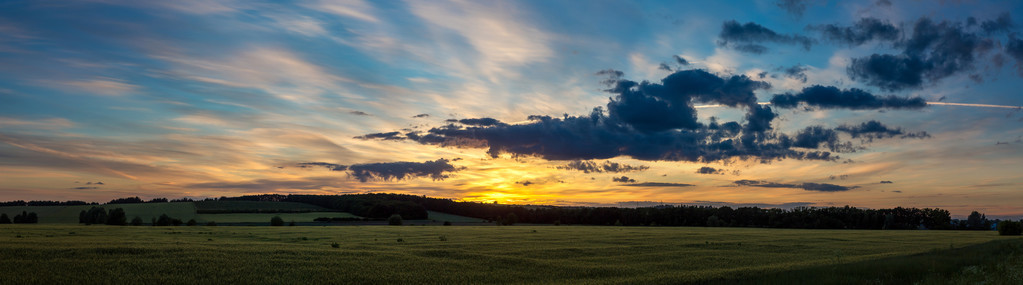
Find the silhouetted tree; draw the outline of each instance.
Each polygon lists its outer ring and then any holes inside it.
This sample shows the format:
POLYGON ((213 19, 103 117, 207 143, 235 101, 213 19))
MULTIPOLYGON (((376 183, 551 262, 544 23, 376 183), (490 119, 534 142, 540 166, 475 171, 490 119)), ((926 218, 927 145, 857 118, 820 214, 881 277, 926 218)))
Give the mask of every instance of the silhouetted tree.
POLYGON ((990 229, 990 222, 986 219, 986 215, 976 212, 978 211, 974 211, 967 217, 967 228, 971 230, 986 230, 990 229))
POLYGON ((388 219, 388 224, 391 225, 402 225, 403 221, 401 215, 397 214, 392 214, 388 219))
POLYGON ((127 220, 125 211, 121 208, 110 209, 107 215, 106 225, 127 225, 127 220))
POLYGON ((270 222, 271 224, 271 226, 283 226, 284 224, 284 223, 283 219, 279 216, 273 216, 270 222))
POLYGON ((8 217, 6 213, 2 213, 1 215, 0 213, 0 224, 11 224, 12 222, 10 218, 8 217))
POLYGON ((506 225, 513 225, 518 222, 518 218, 516 214, 514 213, 509 213, 501 220, 501 224, 506 225))
POLYGON ((195 219, 191 219, 187 221, 186 225, 189 226, 196 226, 197 224, 196 220, 195 219))
POLYGON ((136 216, 132 219, 131 224, 133 226, 139 226, 143 225, 143 219, 138 216, 136 216))
POLYGON ((16 224, 33 223, 38 223, 38 217, 36 213, 34 212, 28 212, 24 211, 20 214, 14 217, 12 222, 16 224))

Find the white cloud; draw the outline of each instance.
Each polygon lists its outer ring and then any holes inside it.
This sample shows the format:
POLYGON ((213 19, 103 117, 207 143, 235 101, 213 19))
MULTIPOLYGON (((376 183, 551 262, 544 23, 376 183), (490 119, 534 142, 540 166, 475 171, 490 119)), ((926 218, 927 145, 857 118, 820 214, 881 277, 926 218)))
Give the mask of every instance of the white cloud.
POLYGON ((552 37, 535 27, 528 25, 529 21, 517 17, 521 14, 507 3, 450 2, 442 4, 438 2, 413 1, 409 3, 414 14, 442 30, 457 32, 475 51, 480 57, 468 61, 475 63, 476 68, 493 82, 498 82, 501 77, 516 77, 517 73, 511 69, 535 62, 542 62, 553 56, 553 52, 546 42, 552 37))
POLYGON ((139 92, 139 86, 123 82, 122 80, 108 77, 100 77, 95 79, 72 81, 60 81, 44 80, 43 83, 48 85, 52 84, 56 85, 60 88, 70 92, 83 91, 94 94, 112 96, 120 96, 139 92))

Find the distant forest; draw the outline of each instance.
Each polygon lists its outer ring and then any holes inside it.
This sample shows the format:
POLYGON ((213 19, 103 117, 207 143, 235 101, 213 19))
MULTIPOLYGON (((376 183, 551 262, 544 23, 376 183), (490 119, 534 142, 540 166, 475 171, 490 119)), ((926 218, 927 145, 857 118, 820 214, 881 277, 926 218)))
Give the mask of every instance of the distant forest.
MULTIPOLYGON (((953 220, 947 210, 935 208, 923 208, 864 209, 852 207, 800 207, 788 210, 773 208, 712 206, 666 205, 633 208, 502 205, 494 203, 466 202, 404 194, 375 193, 371 194, 325 195, 293 195, 269 194, 232 197, 211 198, 206 201, 266 201, 306 203, 371 219, 385 219, 396 213, 406 220, 420 220, 429 218, 427 210, 482 219, 496 223, 508 225, 519 223, 569 225, 678 226, 797 228, 810 229, 927 229, 950 230, 990 230, 998 220, 988 220, 985 215, 974 211, 966 220, 953 220)), ((0 202, 0 206, 45 206, 96 205, 82 201, 12 201, 0 202)), ((187 198, 172 200, 161 198, 144 201, 137 197, 115 199, 106 204, 139 203, 190 202, 187 198)))
POLYGON ((771 208, 745 207, 733 208, 725 206, 721 207, 676 205, 664 205, 653 207, 625 208, 611 207, 571 207, 507 205, 473 202, 458 202, 453 200, 403 194, 300 195, 267 194, 226 198, 220 200, 283 201, 307 203, 370 218, 385 218, 392 214, 399 214, 405 219, 427 219, 426 211, 434 211, 483 219, 504 224, 524 223, 543 224, 612 225, 637 226, 709 226, 832 229, 926 229, 989 230, 996 221, 987 220, 983 214, 973 212, 967 220, 952 220, 947 210, 927 208, 862 209, 851 207, 801 207, 788 210, 771 208))

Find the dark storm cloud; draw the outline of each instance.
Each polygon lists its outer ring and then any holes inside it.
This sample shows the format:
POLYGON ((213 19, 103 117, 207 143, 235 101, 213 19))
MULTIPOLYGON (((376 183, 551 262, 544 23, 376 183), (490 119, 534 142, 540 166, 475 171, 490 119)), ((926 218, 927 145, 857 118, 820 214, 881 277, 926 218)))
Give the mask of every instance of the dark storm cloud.
POLYGON ((726 46, 744 52, 758 54, 766 52, 767 48, 760 44, 766 42, 782 44, 790 44, 801 45, 805 50, 809 50, 815 41, 808 37, 800 35, 791 35, 779 34, 767 28, 752 22, 741 24, 733 20, 723 23, 718 42, 719 46, 726 46))
POLYGON ((308 162, 304 163, 297 163, 298 167, 304 168, 317 167, 323 167, 329 170, 334 171, 344 171, 348 169, 348 166, 344 165, 330 163, 322 162, 308 162))
POLYGON ((613 182, 626 183, 634 183, 637 181, 634 179, 632 179, 626 176, 623 176, 619 177, 614 177, 612 178, 613 182))
POLYGON ((796 94, 787 93, 775 95, 771 100, 771 105, 780 108, 796 108, 801 102, 809 106, 827 109, 835 109, 840 108, 857 110, 872 109, 918 109, 927 106, 926 101, 919 97, 906 98, 893 96, 877 96, 863 90, 854 88, 842 90, 832 86, 825 86, 815 85, 807 88, 796 94))
POLYGON ((450 164, 448 160, 442 158, 435 161, 417 162, 400 162, 357 164, 349 166, 349 174, 361 182, 366 182, 369 180, 378 179, 387 181, 392 179, 397 180, 401 180, 418 177, 428 177, 434 180, 442 180, 450 177, 444 173, 457 172, 459 169, 450 164))
POLYGON ((622 186, 639 187, 690 187, 696 185, 690 184, 681 183, 659 182, 643 182, 637 183, 626 184, 622 186))
POLYGON ((816 149, 823 146, 834 152, 851 152, 856 149, 848 142, 841 142, 839 139, 836 131, 819 126, 810 126, 798 132, 793 139, 792 146, 797 147, 813 149, 816 149))
POLYGON ((635 166, 608 161, 600 163, 589 161, 576 160, 565 165, 556 167, 558 169, 575 170, 582 171, 585 173, 616 173, 638 171, 642 171, 648 169, 648 166, 635 166))
POLYGON ((722 169, 718 169, 710 167, 702 167, 695 172, 698 174, 724 174, 726 170, 722 169))
POLYGON ((834 129, 837 131, 848 133, 854 138, 863 138, 864 140, 871 141, 874 139, 879 139, 895 137, 897 136, 901 138, 928 138, 931 136, 925 132, 908 133, 899 128, 892 128, 874 120, 872 120, 858 125, 842 125, 834 129))
POLYGON ((835 42, 852 45, 860 45, 866 42, 874 40, 887 41, 893 41, 898 39, 900 33, 899 28, 892 24, 873 18, 862 18, 856 22, 853 26, 845 27, 831 24, 818 26, 812 26, 808 28, 820 31, 824 39, 835 42))
MULTIPOLYGON (((996 47, 998 39, 986 36, 962 23, 945 21, 936 22, 924 16, 912 24, 911 32, 903 31, 903 37, 893 41, 893 47, 901 51, 897 54, 873 54, 865 57, 853 58, 847 72, 854 80, 889 91, 920 88, 927 83, 935 83, 947 77, 975 69, 975 61, 996 47)), ((995 20, 982 22, 981 28, 985 34, 997 34, 1011 31, 1013 27, 1007 13, 995 20)))
MULTIPOLYGON (((679 161, 710 162, 728 159, 751 159, 766 162, 788 158, 833 161, 839 159, 831 152, 844 152, 856 150, 850 143, 840 141, 835 130, 820 127, 803 130, 795 134, 787 134, 774 131, 771 124, 777 116, 770 107, 758 104, 754 91, 768 88, 769 84, 741 76, 720 76, 698 69, 676 71, 656 83, 625 80, 620 71, 606 70, 599 73, 611 77, 603 82, 610 86, 606 91, 612 94, 606 110, 597 106, 589 115, 556 117, 537 115, 528 116, 529 122, 518 124, 450 124, 423 131, 408 131, 399 135, 364 136, 360 139, 375 139, 410 140, 421 144, 465 148, 486 148, 493 158, 505 154, 516 156, 532 156, 550 160, 592 160, 626 156, 645 161, 679 161), (713 117, 708 123, 697 122, 695 104, 718 104, 747 111, 743 121, 720 122, 713 117)), ((779 95, 775 103, 782 107, 793 108, 801 102, 818 107, 861 109, 922 107, 924 103, 920 98, 908 99, 875 96, 859 90, 841 91, 833 87, 814 86, 796 94, 779 95)), ((591 170, 605 169, 597 164, 583 166, 583 162, 576 162, 563 169, 591 170)))
POLYGON ((808 191, 831 192, 847 191, 852 189, 859 188, 856 186, 843 186, 825 183, 811 183, 807 182, 799 184, 787 184, 764 181, 752 180, 738 180, 733 182, 735 185, 742 186, 760 187, 769 188, 783 188, 802 189, 808 191))
POLYGON ((491 118, 473 118, 471 119, 465 119, 457 120, 458 123, 466 125, 479 126, 491 126, 506 125, 506 124, 495 119, 491 118))
POLYGON ((658 68, 659 70, 672 71, 673 71, 673 69, 665 63, 661 63, 658 68))

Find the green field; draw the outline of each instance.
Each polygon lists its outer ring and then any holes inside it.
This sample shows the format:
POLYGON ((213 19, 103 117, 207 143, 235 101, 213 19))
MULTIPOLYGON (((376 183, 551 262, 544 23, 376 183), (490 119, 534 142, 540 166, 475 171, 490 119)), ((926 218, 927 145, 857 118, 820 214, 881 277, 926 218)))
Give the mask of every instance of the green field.
POLYGON ((330 211, 330 209, 314 205, 294 202, 255 201, 229 201, 198 201, 194 202, 197 211, 202 212, 247 212, 268 211, 291 212, 303 212, 330 211))
POLYGON ((218 223, 269 223, 273 216, 280 216, 285 222, 289 222, 293 221, 301 223, 305 223, 314 222, 314 218, 325 217, 332 218, 336 217, 343 218, 360 218, 349 213, 339 212, 311 212, 307 213, 239 213, 217 214, 198 214, 196 220, 200 223, 204 223, 212 221, 218 223))
POLYGON ((278 283, 301 284, 457 284, 530 283, 573 284, 608 283, 653 284, 703 282, 783 283, 803 277, 804 282, 871 283, 903 284, 921 280, 938 283, 965 278, 967 284, 984 278, 996 278, 994 284, 1019 284, 1023 279, 1023 238, 1002 237, 993 232, 941 231, 881 231, 660 227, 522 226, 496 227, 452 226, 248 227, 120 227, 114 226, 4 225, 0 227, 0 280, 9 284, 128 283, 165 284, 278 283))

